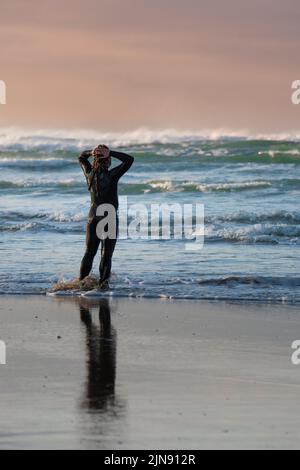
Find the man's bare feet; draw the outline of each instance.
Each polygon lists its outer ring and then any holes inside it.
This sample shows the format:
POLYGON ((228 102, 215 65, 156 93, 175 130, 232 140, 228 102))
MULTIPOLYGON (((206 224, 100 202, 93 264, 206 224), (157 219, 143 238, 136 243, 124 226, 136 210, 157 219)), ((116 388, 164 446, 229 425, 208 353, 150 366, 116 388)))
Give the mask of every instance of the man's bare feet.
POLYGON ((109 282, 107 281, 103 281, 105 282, 100 282, 99 285, 99 289, 102 291, 106 291, 110 289, 109 282))

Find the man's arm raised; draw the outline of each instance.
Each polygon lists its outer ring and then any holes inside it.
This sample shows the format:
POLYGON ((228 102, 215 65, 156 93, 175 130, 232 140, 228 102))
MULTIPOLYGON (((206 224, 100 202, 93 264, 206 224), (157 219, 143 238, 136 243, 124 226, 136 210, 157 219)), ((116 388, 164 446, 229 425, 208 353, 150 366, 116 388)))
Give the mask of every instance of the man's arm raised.
POLYGON ((91 173, 92 169, 92 166, 90 162, 89 163, 89 159, 92 155, 92 150, 87 150, 82 152, 78 159, 79 161, 79 163, 85 175, 86 176, 87 176, 91 173))
POLYGON ((111 170, 111 174, 114 178, 119 179, 129 170, 132 165, 134 161, 134 159, 132 156, 122 152, 114 151, 110 150, 110 156, 115 158, 121 161, 122 163, 116 167, 111 170))

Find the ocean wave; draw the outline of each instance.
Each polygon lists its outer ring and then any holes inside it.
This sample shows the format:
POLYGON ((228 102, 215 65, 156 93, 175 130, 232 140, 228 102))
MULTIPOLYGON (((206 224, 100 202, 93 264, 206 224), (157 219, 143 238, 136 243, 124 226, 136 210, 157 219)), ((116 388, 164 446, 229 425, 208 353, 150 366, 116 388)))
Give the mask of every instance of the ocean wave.
MULTIPOLYGON (((120 183, 120 195, 129 195, 153 193, 159 192, 163 193, 178 192, 204 193, 209 192, 237 192, 262 189, 267 189, 275 183, 271 181, 254 181, 209 183, 183 182, 168 180, 150 180, 150 181, 131 183, 120 183)), ((15 189, 37 188, 43 191, 60 190, 72 190, 81 191, 86 188, 85 183, 83 178, 62 178, 57 180, 53 180, 49 178, 32 178, 10 180, 0 180, 0 190, 15 189)), ((293 184, 294 187, 300 187, 300 180, 295 180, 293 184)), ((283 181, 277 182, 282 185, 283 181)))
POLYGON ((0 220, 12 221, 13 220, 18 221, 39 220, 45 221, 68 222, 79 222, 85 220, 87 217, 87 212, 81 211, 74 214, 62 212, 63 211, 51 212, 38 212, 34 213, 30 212, 12 211, 5 211, 1 210, 0 213, 0 220))
POLYGON ((300 226, 296 225, 276 224, 278 225, 266 224, 257 224, 239 228, 237 227, 228 227, 220 228, 213 225, 205 225, 205 241, 220 241, 250 244, 280 244, 284 243, 293 244, 300 244, 300 226))
POLYGON ((130 194, 132 189, 132 193, 171 192, 187 192, 194 193, 201 192, 199 193, 220 192, 238 192, 272 188, 273 187, 295 189, 300 189, 300 180, 292 178, 288 179, 276 179, 268 180, 251 180, 235 182, 198 183, 191 181, 160 180, 146 181, 145 183, 133 184, 121 184, 124 193, 130 194))
POLYGON ((53 214, 51 214, 46 216, 49 221, 52 221, 62 223, 71 223, 76 222, 74 223, 82 222, 87 220, 87 213, 82 212, 74 214, 75 215, 66 214, 62 212, 57 212, 53 214))
POLYGON ((37 233, 42 232, 47 232, 64 234, 69 233, 80 233, 84 234, 85 230, 85 226, 83 224, 75 226, 70 227, 66 225, 60 225, 47 223, 31 222, 26 223, 0 225, 0 232, 33 232, 37 233))
MULTIPOLYGON (((191 182, 182 181, 184 182, 168 180, 152 180, 141 183, 136 183, 120 184, 122 194, 143 194, 161 192, 165 193, 174 192, 189 192, 193 193, 206 192, 237 192, 250 190, 265 189, 271 187, 273 183, 272 181, 257 180, 257 181, 226 182, 212 183, 202 183, 191 182)), ((300 187, 300 181, 298 182, 300 187)))
MULTIPOLYGON (((150 181, 146 183, 149 187, 149 191, 151 191, 151 189, 155 191, 166 192, 173 192, 176 190, 176 186, 174 186, 171 180, 153 180, 155 181, 150 181)), ((177 187, 179 190, 178 186, 177 187)))
POLYGON ((246 190, 262 188, 267 188, 272 186, 272 181, 267 181, 260 180, 256 181, 249 181, 233 182, 200 184, 195 183, 191 182, 186 182, 182 185, 185 191, 198 192, 214 192, 212 191, 221 192, 242 191, 246 190))
POLYGON ((143 127, 131 131, 117 132, 110 132, 80 129, 68 130, 42 129, 25 129, 14 127, 0 129, 0 149, 26 150, 39 149, 65 150, 70 149, 76 150, 89 147, 104 142, 109 145, 118 146, 123 146, 158 143, 165 144, 188 142, 215 141, 226 140, 244 140, 285 142, 296 142, 300 141, 300 133, 298 132, 271 134, 253 134, 244 130, 215 129, 191 130, 178 130, 173 128, 156 130, 143 127))
POLYGON ((24 156, 17 158, 0 157, 0 168, 7 170, 17 170, 22 171, 27 170, 35 173, 49 171, 47 172, 66 170, 71 167, 78 166, 78 161, 73 154, 72 158, 67 159, 67 158, 28 158, 24 156))
POLYGON ((274 224, 278 223, 281 224, 290 224, 295 225, 300 224, 300 212, 296 211, 274 210, 275 211, 258 213, 243 211, 238 211, 238 212, 212 216, 207 216, 205 219, 206 223, 212 224, 235 223, 248 224, 255 225, 255 224, 271 222, 274 224))
MULTIPOLYGON (((217 226, 207 224, 205 227, 205 244, 218 242, 248 244, 296 245, 300 245, 300 226, 286 225, 278 225, 258 224, 240 228, 234 227, 226 227, 220 228, 217 226)), ((22 231, 62 233, 83 233, 84 235, 87 217, 87 213, 83 213, 72 216, 61 213, 57 213, 47 217, 40 218, 16 221, 7 221, 0 223, 0 232, 15 232, 22 231)), ((182 234, 182 239, 178 239, 174 240, 174 232, 179 230, 172 227, 170 231, 170 242, 182 243, 186 242, 184 230, 182 234)), ((149 239, 149 242, 153 243, 167 242, 160 239, 155 240, 149 239)), ((192 234, 197 236, 197 231, 192 234)))
POLYGON ((245 136, 245 132, 233 132, 221 129, 213 131, 206 130, 200 131, 194 131, 170 129, 158 130, 151 130, 147 128, 140 128, 132 131, 118 132, 104 132, 92 130, 74 130, 70 131, 66 130, 29 130, 18 128, 2 128, 0 131, 0 149, 28 150, 33 149, 41 149, 64 150, 71 149, 76 150, 89 147, 104 142, 107 144, 115 146, 125 146, 138 144, 161 143, 179 143, 185 141, 217 140, 221 138, 241 138, 245 136))
POLYGON ((14 211, 0 211, 0 232, 34 231, 35 232, 45 231, 61 233, 70 232, 84 232, 86 220, 87 220, 88 212, 80 212, 73 214, 61 212, 46 213, 40 212, 34 213, 30 213, 14 211))
POLYGON ((25 180, 5 181, 0 181, 0 190, 11 189, 16 189, 37 188, 43 190, 48 189, 62 189, 60 190, 69 189, 81 189, 85 188, 84 181, 78 180, 74 178, 67 178, 59 180, 41 179, 36 179, 30 178, 25 180))
POLYGON ((176 192, 198 193, 223 192, 232 192, 253 191, 263 189, 267 189, 272 187, 282 189, 300 189, 300 180, 295 178, 285 179, 281 178, 275 179, 235 181, 208 183, 201 183, 194 181, 181 181, 168 179, 148 180, 143 182, 129 183, 120 183, 121 194, 143 194, 159 192, 165 193, 176 192))
MULTIPOLYGON (((44 158, 38 157, 34 158, 25 156, 17 157, 9 156, 11 157, 8 156, 4 157, 0 157, 0 164, 5 163, 21 164, 22 163, 26 164, 28 163, 32 163, 36 164, 39 163, 43 164, 51 162, 56 162, 54 163, 61 162, 67 163, 70 161, 69 160, 65 158, 49 157, 42 157, 44 158)), ((76 164, 78 163, 76 160, 76 164)))
POLYGON ((22 188, 26 187, 25 183, 23 182, 18 182, 4 181, 0 181, 0 189, 9 189, 22 188))
POLYGON ((272 158, 276 157, 278 155, 285 155, 300 156, 300 150, 298 149, 291 149, 289 150, 270 150, 260 151, 259 150, 258 155, 267 155, 272 158))
POLYGON ((14 232, 31 231, 37 228, 38 226, 38 224, 34 222, 29 222, 25 223, 11 224, 0 225, 0 232, 14 232))
POLYGON ((285 277, 248 276, 221 276, 217 277, 200 279, 197 282, 201 285, 214 285, 218 286, 225 285, 229 287, 237 285, 247 285, 261 287, 270 287, 274 286, 291 287, 300 287, 300 277, 285 277))

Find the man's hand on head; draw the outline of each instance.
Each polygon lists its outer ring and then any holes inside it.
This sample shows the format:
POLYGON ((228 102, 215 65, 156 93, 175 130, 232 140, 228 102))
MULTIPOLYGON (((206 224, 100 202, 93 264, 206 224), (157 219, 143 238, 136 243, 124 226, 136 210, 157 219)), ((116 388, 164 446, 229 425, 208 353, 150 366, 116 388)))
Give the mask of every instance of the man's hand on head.
POLYGON ((88 157, 92 155, 93 150, 84 150, 81 154, 82 156, 86 156, 88 157))
POLYGON ((101 158, 105 159, 110 157, 110 151, 108 147, 104 145, 99 145, 93 150, 92 155, 95 157, 101 158))

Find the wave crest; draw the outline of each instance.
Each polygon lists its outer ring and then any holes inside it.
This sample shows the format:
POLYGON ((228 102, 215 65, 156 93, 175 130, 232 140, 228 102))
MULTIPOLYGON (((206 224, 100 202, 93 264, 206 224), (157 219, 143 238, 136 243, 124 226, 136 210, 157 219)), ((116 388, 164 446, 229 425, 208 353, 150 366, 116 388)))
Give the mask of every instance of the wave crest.
POLYGON ((252 134, 245 130, 216 129, 188 130, 180 130, 172 128, 155 130, 143 127, 131 131, 117 132, 110 132, 82 129, 67 130, 45 129, 34 129, 30 130, 16 127, 11 127, 7 128, 0 128, 0 149, 26 150, 39 149, 43 148, 55 150, 65 150, 72 149, 76 150, 103 142, 116 146, 124 146, 142 144, 151 144, 156 143, 167 144, 185 142, 213 141, 234 139, 272 141, 281 141, 296 142, 300 141, 300 133, 298 132, 271 134, 252 134))

